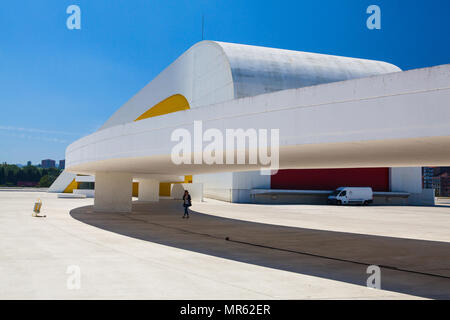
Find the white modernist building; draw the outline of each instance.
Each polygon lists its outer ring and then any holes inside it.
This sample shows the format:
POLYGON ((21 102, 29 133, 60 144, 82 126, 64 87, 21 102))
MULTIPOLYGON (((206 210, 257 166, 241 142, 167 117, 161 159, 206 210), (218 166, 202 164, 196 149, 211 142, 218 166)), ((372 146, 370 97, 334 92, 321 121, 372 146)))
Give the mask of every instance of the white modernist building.
POLYGON ((74 174, 95 175, 95 210, 131 211, 132 182, 139 182, 139 199, 145 201, 156 201, 160 193, 161 183, 186 182, 202 183, 205 195, 229 201, 249 201, 255 189, 270 189, 272 176, 259 175, 260 165, 186 164, 178 165, 172 162, 171 155, 175 142, 171 141, 172 132, 181 128, 194 132, 194 121, 201 121, 204 131, 213 127, 223 132, 227 129, 279 129, 279 168, 285 169, 362 168, 390 167, 390 191, 407 192, 423 197, 420 166, 450 165, 450 65, 402 72, 397 66, 383 62, 277 49, 208 41, 202 41, 189 49, 112 115, 98 131, 71 144, 66 151, 66 171, 74 174))

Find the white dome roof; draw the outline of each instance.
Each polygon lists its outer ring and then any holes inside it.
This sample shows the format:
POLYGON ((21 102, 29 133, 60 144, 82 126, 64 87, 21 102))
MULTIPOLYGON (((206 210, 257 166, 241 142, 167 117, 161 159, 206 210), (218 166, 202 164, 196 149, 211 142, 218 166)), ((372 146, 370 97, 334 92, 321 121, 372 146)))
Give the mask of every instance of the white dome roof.
POLYGON ((234 99, 262 94, 280 90, 297 88, 376 75, 401 71, 398 67, 388 63, 370 60, 343 57, 297 51, 270 48, 211 41, 201 41, 193 46, 179 57, 117 111, 111 117, 101 128, 101 129, 133 121, 153 106, 165 99, 176 94, 181 94, 188 100, 190 108, 219 103, 234 99))

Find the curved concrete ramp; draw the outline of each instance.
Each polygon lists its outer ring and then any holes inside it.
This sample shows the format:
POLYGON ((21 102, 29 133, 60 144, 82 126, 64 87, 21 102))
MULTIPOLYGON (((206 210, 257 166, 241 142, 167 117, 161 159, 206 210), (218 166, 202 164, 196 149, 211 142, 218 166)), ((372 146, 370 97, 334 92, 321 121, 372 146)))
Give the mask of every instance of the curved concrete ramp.
POLYGON ((64 170, 53 183, 50 187, 49 186, 48 192, 57 193, 62 193, 68 186, 76 177, 77 175, 64 170))
MULTIPOLYGON (((450 64, 436 67, 414 70, 282 91, 229 101, 165 115, 163 126, 160 118, 156 117, 106 128, 72 143, 66 150, 66 163, 68 171, 86 174, 94 174, 98 171, 129 172, 136 176, 143 173, 184 175, 220 172, 257 170, 266 167, 260 164, 205 164, 193 165, 188 163, 176 164, 171 160, 172 149, 177 143, 171 140, 172 133, 178 129, 185 129, 194 135, 196 121, 202 121, 202 130, 217 129, 225 136, 226 129, 279 129, 279 168, 333 168, 443 166, 449 165, 450 153, 448 146, 450 142, 450 64)), ((232 148, 224 150, 224 155, 230 151, 234 156, 238 149, 236 144, 232 148)), ((188 158, 193 158, 194 150, 186 150, 188 158)))

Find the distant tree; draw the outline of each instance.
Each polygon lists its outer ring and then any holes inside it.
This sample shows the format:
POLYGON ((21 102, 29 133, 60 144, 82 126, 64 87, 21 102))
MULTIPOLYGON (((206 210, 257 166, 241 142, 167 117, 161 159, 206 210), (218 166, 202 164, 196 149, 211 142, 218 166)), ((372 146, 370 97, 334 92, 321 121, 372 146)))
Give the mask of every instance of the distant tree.
POLYGON ((33 182, 39 182, 42 175, 39 168, 35 166, 32 166, 30 175, 33 182))
POLYGON ((0 167, 0 185, 4 185, 5 183, 5 172, 4 165, 3 163, 0 167))
POLYGON ((15 165, 11 165, 4 163, 0 165, 0 185, 7 186, 17 186, 18 181, 31 182, 39 182, 40 185, 47 187, 57 178, 62 171, 56 168, 44 169, 31 165, 20 168, 15 165))
POLYGON ((17 185, 18 173, 20 170, 20 168, 18 166, 14 165, 6 165, 6 185, 11 186, 15 186, 17 185))
POLYGON ((54 180, 52 180, 52 176, 46 175, 42 177, 39 182, 39 186, 42 187, 50 187, 54 180))

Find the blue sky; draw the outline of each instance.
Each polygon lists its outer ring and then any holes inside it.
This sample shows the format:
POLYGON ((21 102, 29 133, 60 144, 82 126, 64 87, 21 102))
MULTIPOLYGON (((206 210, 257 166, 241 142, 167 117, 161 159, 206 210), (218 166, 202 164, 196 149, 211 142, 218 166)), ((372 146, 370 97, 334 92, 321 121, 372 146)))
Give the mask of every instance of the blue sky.
POLYGON ((66 147, 73 141, 98 129, 109 116, 193 44, 201 40, 201 16, 205 17, 205 39, 382 60, 395 64, 404 70, 450 63, 450 24, 448 20, 450 1, 446 0, 313 0, 309 1, 223 0, 86 0, 82 1, 48 0, 4 0, 0 5, 0 162, 24 163, 28 160, 37 163, 46 158, 63 159, 66 147), (373 4, 379 5, 382 15, 382 30, 368 30, 366 8, 373 4), (81 7, 81 30, 69 30, 66 26, 67 14, 66 9, 71 3, 81 7))

